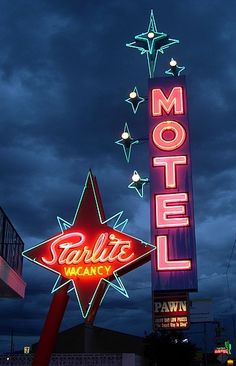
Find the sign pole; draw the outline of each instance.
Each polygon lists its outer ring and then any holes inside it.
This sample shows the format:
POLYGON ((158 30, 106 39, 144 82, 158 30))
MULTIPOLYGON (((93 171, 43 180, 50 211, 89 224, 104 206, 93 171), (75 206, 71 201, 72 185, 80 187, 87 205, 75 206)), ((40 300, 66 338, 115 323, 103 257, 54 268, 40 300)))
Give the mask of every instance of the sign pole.
POLYGON ((94 300, 93 304, 90 309, 86 318, 85 319, 85 325, 89 325, 92 326, 95 320, 96 315, 100 304, 108 288, 108 283, 102 281, 99 286, 97 293, 96 299, 94 300))
MULTIPOLYGON (((53 352, 53 350, 58 332, 61 324, 68 301, 69 297, 67 293, 69 286, 69 282, 67 284, 55 292, 50 307, 40 338, 33 361, 31 366, 48 366, 50 361, 51 356, 53 352)), ((64 282, 63 278, 61 282, 64 282)))

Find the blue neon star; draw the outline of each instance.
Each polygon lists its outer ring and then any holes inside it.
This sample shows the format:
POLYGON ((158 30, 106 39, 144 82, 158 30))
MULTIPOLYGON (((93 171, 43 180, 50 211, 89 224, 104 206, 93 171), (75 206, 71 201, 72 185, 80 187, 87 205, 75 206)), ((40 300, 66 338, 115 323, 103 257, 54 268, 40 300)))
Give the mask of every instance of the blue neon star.
POLYGON ((127 122, 125 124, 123 133, 127 133, 128 134, 128 138, 125 139, 123 138, 117 141, 115 141, 115 143, 122 146, 125 156, 127 162, 129 163, 131 155, 132 145, 139 143, 139 140, 136 140, 132 138, 129 130, 127 122))
MULTIPOLYGON (((165 70, 165 74, 175 76, 180 76, 181 73, 184 69, 185 71, 185 66, 179 66, 176 64, 177 65, 172 67, 166 71, 165 70)), ((171 61, 174 61, 172 57, 171 61)))
MULTIPOLYGON (((149 179, 147 178, 140 178, 137 182, 133 181, 128 185, 128 188, 133 189, 135 189, 139 195, 139 196, 143 198, 144 191, 144 187, 148 182, 149 184, 149 179)), ((133 175, 137 175, 139 176, 138 172, 135 170, 134 169, 133 175)))
POLYGON ((142 54, 146 54, 148 63, 149 73, 150 77, 153 77, 155 71, 157 60, 157 56, 159 52, 163 54, 165 49, 169 48, 170 46, 179 42, 178 40, 169 38, 167 34, 162 32, 158 32, 157 29, 154 14, 152 9, 151 11, 150 18, 147 32, 142 33, 135 36, 135 41, 127 44, 125 46, 138 49, 142 54))
POLYGON ((132 98, 130 97, 124 100, 127 102, 131 104, 132 108, 134 114, 136 114, 137 111, 139 107, 139 105, 145 101, 145 98, 144 98, 140 96, 139 95, 138 91, 136 86, 135 86, 132 92, 132 93, 136 93, 136 97, 132 98))

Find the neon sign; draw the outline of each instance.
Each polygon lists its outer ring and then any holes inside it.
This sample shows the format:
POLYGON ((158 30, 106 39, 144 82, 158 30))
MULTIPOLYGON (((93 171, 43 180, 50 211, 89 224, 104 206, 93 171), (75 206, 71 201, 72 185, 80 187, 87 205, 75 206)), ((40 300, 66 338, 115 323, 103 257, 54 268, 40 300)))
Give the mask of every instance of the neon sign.
POLYGON ((181 146, 182 146, 185 140, 186 134, 185 130, 181 124, 175 121, 173 121, 167 120, 160 123, 155 127, 152 133, 152 139, 156 147, 162 150, 168 151, 172 151, 177 149, 181 146), (173 135, 173 137, 172 138, 168 138, 168 134, 169 136, 171 131, 173 135))
POLYGON ((152 253, 152 283, 154 291, 197 291, 197 285, 195 235, 192 191, 191 160, 189 142, 189 130, 188 123, 185 78, 179 75, 179 77, 150 79, 149 90, 149 134, 150 168, 151 206, 151 226, 152 242, 156 244, 157 250, 152 253))
POLYGON ((174 114, 178 114, 182 115, 184 113, 183 104, 183 91, 182 87, 174 87, 171 91, 168 97, 166 97, 162 90, 163 89, 157 88, 152 89, 152 115, 155 116, 162 116, 163 114, 163 109, 168 115, 173 108, 174 110, 174 114))
POLYGON ((217 354, 225 354, 230 355, 231 353, 232 346, 230 342, 229 341, 225 341, 224 344, 224 346, 219 346, 214 349, 214 353, 217 354))
POLYGON ((89 171, 81 198, 72 224, 58 217, 58 222, 61 229, 61 233, 30 249, 23 252, 24 257, 45 268, 58 274, 58 278, 52 291, 54 292, 69 282, 73 285, 69 291, 74 290, 79 302, 82 314, 86 318, 93 307, 96 308, 104 296, 104 282, 108 287, 111 286, 125 296, 128 297, 127 292, 119 276, 125 274, 150 260, 150 255, 151 251, 156 250, 154 246, 121 232, 128 221, 119 222, 123 212, 114 215, 111 219, 105 220, 103 207, 95 178, 89 171), (107 224, 114 221, 113 228, 107 224))
POLYGON ((154 291, 153 298, 153 322, 154 330, 162 330, 185 329, 190 326, 189 313, 189 299, 188 294, 184 292, 180 293, 159 293, 158 291, 154 291))
POLYGON ((164 157, 154 157, 153 160, 153 167, 157 167, 159 166, 164 167, 165 175, 165 188, 176 188, 177 183, 176 178, 176 166, 179 165, 185 165, 187 164, 187 160, 186 156, 168 156, 164 157))

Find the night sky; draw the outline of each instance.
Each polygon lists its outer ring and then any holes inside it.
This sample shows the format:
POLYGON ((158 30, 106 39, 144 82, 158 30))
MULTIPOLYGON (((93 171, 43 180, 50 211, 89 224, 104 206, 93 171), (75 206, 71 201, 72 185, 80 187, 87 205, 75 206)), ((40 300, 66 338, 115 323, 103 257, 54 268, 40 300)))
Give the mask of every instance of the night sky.
MULTIPOLYGON (((236 253, 232 251, 236 232, 236 172, 235 168, 236 110, 235 96, 236 32, 235 20, 236 4, 235 0, 180 0, 140 1, 110 0, 97 1, 65 0, 0 0, 0 139, 1 165, 0 202, 28 249, 60 231, 55 217, 60 216, 70 222, 73 218, 89 168, 98 180, 107 218, 122 210, 129 221, 125 231, 149 242, 149 190, 147 186, 143 200, 134 191, 127 188, 135 168, 144 178, 149 175, 148 151, 146 143, 134 147, 131 162, 127 164, 121 147, 115 144, 127 121, 133 137, 148 137, 147 104, 142 104, 136 116, 125 100, 136 85, 141 95, 147 95, 148 70, 145 55, 125 46, 138 34, 146 31, 149 23, 150 9, 154 10, 158 31, 180 40, 180 44, 172 46, 159 58, 155 76, 163 76, 172 57, 186 67, 189 119, 190 123, 199 290, 195 297, 212 299, 216 320, 236 312, 236 303, 234 295, 236 288, 236 253)), ((13 329, 15 348, 19 349, 38 340, 52 297, 50 293, 57 276, 24 259, 23 277, 27 284, 25 300, 1 300, 0 335, 0 353, 10 349, 10 330, 13 329)), ((97 316, 95 325, 142 336, 151 331, 151 297, 150 262, 122 278, 130 297, 126 298, 110 288, 97 316)), ((82 319, 76 297, 71 294, 61 329, 80 324, 82 319)))

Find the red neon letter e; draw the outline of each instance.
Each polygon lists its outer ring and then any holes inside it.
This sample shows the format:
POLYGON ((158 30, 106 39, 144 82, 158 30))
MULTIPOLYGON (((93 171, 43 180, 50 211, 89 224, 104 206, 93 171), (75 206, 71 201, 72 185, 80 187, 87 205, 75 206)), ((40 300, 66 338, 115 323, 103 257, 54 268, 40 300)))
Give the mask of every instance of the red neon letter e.
POLYGON ((164 194, 155 196, 156 211, 156 228, 175 227, 181 227, 189 225, 189 217, 185 216, 185 207, 183 204, 177 205, 172 205, 175 203, 186 202, 188 201, 188 197, 187 193, 175 193, 171 194, 164 194), (177 216, 181 215, 181 217, 177 216))
POLYGON ((153 89, 152 92, 152 115, 155 116, 159 116, 163 115, 163 109, 168 115, 173 108, 174 110, 174 114, 182 114, 184 113, 183 104, 183 92, 182 87, 174 87, 168 97, 165 96, 161 89, 153 89))
POLYGON ((158 236, 156 237, 157 253, 157 270, 161 271, 166 270, 187 270, 191 269, 191 260, 168 260, 168 259, 167 236, 163 235, 164 236, 158 236))

